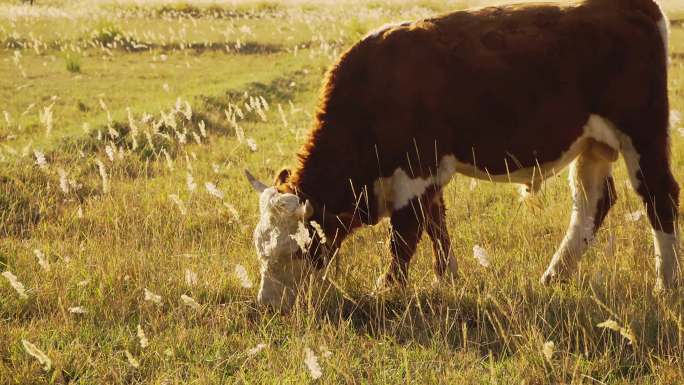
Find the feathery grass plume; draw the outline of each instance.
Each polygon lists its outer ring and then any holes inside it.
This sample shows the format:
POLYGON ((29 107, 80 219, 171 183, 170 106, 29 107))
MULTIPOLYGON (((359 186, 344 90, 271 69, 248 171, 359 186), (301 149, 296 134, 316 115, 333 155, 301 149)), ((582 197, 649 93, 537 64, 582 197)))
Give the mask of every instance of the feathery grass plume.
POLYGON ((69 307, 68 310, 70 313, 75 314, 85 314, 88 312, 81 306, 77 306, 73 307, 69 307))
POLYGON ((53 127, 53 113, 52 109, 54 106, 54 102, 48 106, 43 108, 43 110, 39 112, 39 117, 42 124, 45 125, 46 131, 46 136, 49 136, 51 134, 53 127))
POLYGON ((255 346, 255 347, 248 349, 246 353, 247 353, 248 356, 253 356, 257 354, 267 347, 268 346, 264 343, 260 343, 255 346))
POLYGON ((197 284, 198 280, 198 274, 193 271, 189 269, 185 269, 184 276, 186 284, 190 286, 194 286, 197 284))
POLYGON ((633 212, 625 214, 625 218, 627 221, 636 222, 640 220, 644 214, 643 210, 638 210, 633 212))
POLYGON ((474 178, 470 178, 469 189, 470 191, 474 191, 477 187, 478 183, 476 179, 474 178))
POLYGON ((126 107, 126 109, 130 131, 130 135, 129 135, 132 141, 131 148, 133 150, 137 149, 138 145, 137 137, 139 129, 136 123, 131 110, 130 107, 126 107))
POLYGON ((241 286, 244 288, 249 289, 253 287, 253 285, 245 267, 239 264, 237 264, 234 269, 235 276, 237 277, 240 282, 241 286))
POLYGON ((555 349, 555 343, 552 341, 548 341, 546 342, 545 342, 542 348, 542 352, 547 361, 551 364, 553 356, 555 349))
POLYGON ((200 309, 201 305, 194 300, 194 299, 187 295, 183 294, 180 298, 185 305, 192 308, 196 310, 200 309))
POLYGON ((193 113, 192 108, 189 102, 185 100, 184 105, 185 109, 182 109, 181 113, 183 114, 187 121, 191 121, 193 113))
POLYGON ((252 138, 250 137, 245 140, 245 142, 248 147, 252 152, 256 152, 257 150, 257 145, 256 141, 252 138))
POLYGON ((612 330, 620 333, 624 338, 628 340, 628 344, 636 346, 636 338, 633 333, 629 327, 625 328, 620 325, 615 321, 610 319, 601 323, 597 324, 597 327, 612 330))
POLYGON ((165 158, 166 163, 167 167, 170 171, 173 171, 174 169, 174 163, 170 155, 166 150, 167 149, 162 148, 161 151, 165 158))
POLYGON ((143 349, 149 346, 149 341, 141 325, 139 323, 137 326, 137 336, 139 340, 140 345, 143 349))
POLYGON ((140 365, 138 360, 127 350, 124 351, 128 362, 130 366, 136 369, 138 369, 140 365))
POLYGON ((303 222, 300 221, 298 224, 298 228, 296 233, 290 236, 297 244, 304 253, 306 250, 311 241, 311 238, 307 228, 306 227, 303 222))
POLYGON ((95 162, 97 164, 99 173, 101 177, 102 183, 102 189, 104 194, 108 194, 110 190, 109 179, 106 168, 104 164, 100 159, 96 159, 95 162))
POLYGON ((314 228, 320 240, 320 243, 324 244, 328 241, 323 230, 321 226, 315 221, 310 221, 311 226, 314 228))
POLYGON ((14 290, 18 293, 19 297, 23 299, 27 299, 28 295, 26 293, 24 285, 20 282, 19 282, 17 278, 14 274, 9 271, 2 272, 2 276, 6 278, 14 290))
POLYGON ((150 302, 152 302, 156 304, 161 304, 162 298, 160 295, 154 293, 146 288, 144 290, 144 300, 150 302))
POLYGON ((206 129, 206 125, 204 121, 205 120, 200 120, 198 124, 198 127, 200 131, 200 133, 203 138, 207 138, 208 135, 206 129))
POLYGON ((322 357, 327 358, 325 359, 332 357, 333 353, 328 349, 327 345, 323 344, 324 345, 320 345, 319 349, 321 353, 322 357))
POLYGON ((198 145, 201 145, 202 143, 202 141, 201 136, 194 132, 192 132, 192 134, 193 138, 198 145))
POLYGON ((33 357, 37 359, 42 366, 45 371, 49 371, 52 367, 52 362, 50 358, 42 351, 33 344, 26 340, 22 338, 22 344, 26 352, 33 357))
POLYGON ((224 202, 224 205, 228 210, 232 217, 234 221, 239 223, 240 221, 240 217, 239 213, 235 207, 230 203, 226 202, 224 202))
POLYGON ((318 358, 315 354, 310 348, 307 347, 304 349, 305 353, 305 358, 304 362, 307 368, 312 379, 317 380, 322 376, 322 370, 318 362, 318 358))
POLYGON ((188 191, 192 192, 196 190, 197 186, 197 184, 195 183, 193 175, 189 172, 188 172, 186 176, 186 183, 188 191))
POLYGON ((208 193, 213 196, 219 199, 223 199, 224 197, 224 193, 218 189, 216 185, 215 184, 210 182, 205 182, 205 187, 208 193))
POLYGON ((114 162, 114 150, 112 146, 108 144, 108 145, 105 146, 105 152, 110 161, 110 162, 114 162))
POLYGON ((485 267, 489 267, 490 265, 489 256, 485 249, 479 245, 475 245, 474 247, 473 245, 473 254, 475 258, 481 266, 485 267))
POLYGON ((287 128, 288 126, 288 122, 285 114, 281 104, 278 104, 278 111, 284 128, 287 128))
POLYGON ((90 281, 89 279, 85 279, 85 280, 80 281, 77 283, 77 287, 84 287, 88 285, 90 281))
POLYGON ((187 210, 183 202, 177 194, 169 194, 169 198, 178 208, 182 216, 187 214, 187 210))
POLYGON ((34 253, 37 259, 38 259, 38 263, 44 271, 50 271, 50 266, 47 258, 42 251, 38 249, 34 249, 34 253))
POLYGON ((68 194, 70 191, 70 185, 69 183, 67 174, 65 170, 61 168, 60 168, 56 171, 58 171, 59 179, 59 186, 63 193, 68 194))
POLYGON ((39 168, 43 170, 47 168, 47 162, 44 153, 38 150, 34 150, 34 155, 36 159, 35 163, 39 168))

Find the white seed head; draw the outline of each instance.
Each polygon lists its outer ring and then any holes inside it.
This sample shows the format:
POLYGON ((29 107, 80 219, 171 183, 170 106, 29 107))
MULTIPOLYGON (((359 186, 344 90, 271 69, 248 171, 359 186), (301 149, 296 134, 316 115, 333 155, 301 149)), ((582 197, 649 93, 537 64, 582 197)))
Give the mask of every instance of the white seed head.
POLYGON ((11 286, 16 291, 20 298, 25 299, 29 298, 28 297, 24 285, 20 282, 19 282, 17 278, 14 274, 9 271, 2 272, 2 276, 6 278, 11 286))
POLYGON ((38 249, 34 249, 34 253, 38 260, 38 263, 44 271, 50 271, 50 266, 47 258, 42 251, 38 249))
POLYGON ((70 313, 75 314, 85 314, 88 312, 81 306, 77 306, 73 307, 69 307, 68 310, 70 313))
POLYGON ((145 348, 149 345, 149 341, 141 325, 139 323, 137 326, 137 337, 138 337, 141 348, 145 348))
POLYGON ((297 232, 290 236, 297 244, 302 251, 305 252, 307 248, 311 241, 310 235, 304 223, 300 221, 298 224, 297 232))
POLYGON ((197 284, 198 280, 198 274, 193 271, 189 269, 185 269, 185 271, 184 275, 186 284, 190 286, 194 286, 197 284))
POLYGON ((315 221, 310 221, 311 226, 314 228, 320 240, 320 243, 324 244, 328 241, 323 230, 321 226, 315 221))
POLYGON ((158 304, 161 304, 162 297, 152 292, 146 288, 144 290, 144 300, 158 304))
POLYGON ((48 165, 44 153, 38 150, 34 150, 34 155, 36 159, 36 165, 37 165, 42 169, 46 169, 48 165))
POLYGON ((542 348, 542 352, 547 361, 551 363, 553 356, 555 349, 555 343, 552 341, 548 341, 546 342, 545 342, 542 348))
POLYGON ((312 379, 317 380, 322 376, 322 370, 318 361, 318 359, 314 352, 310 348, 306 347, 304 350, 305 354, 305 358, 304 362, 307 368, 312 379))
POLYGON ((253 285, 245 267, 239 264, 237 264, 234 269, 235 276, 237 277, 240 282, 241 286, 244 288, 249 289, 253 287, 253 285))
POLYGON ((611 319, 608 320, 601 323, 597 324, 597 327, 602 328, 609 329, 618 332, 626 339, 630 345, 636 345, 636 338, 633 333, 629 327, 623 327, 615 321, 611 319))
POLYGON ((476 244, 473 248, 473 254, 475 258, 481 266, 485 267, 489 267, 490 265, 489 256, 486 250, 482 247, 476 244))
POLYGON ((193 298, 184 294, 181 297, 182 302, 187 306, 197 310, 201 308, 200 304, 196 302, 193 298))
POLYGON ((220 190, 219 190, 215 184, 210 182, 205 182, 205 187, 208 193, 213 196, 219 199, 223 199, 224 197, 224 193, 220 190))
POLYGON ((125 353, 128 362, 130 366, 136 369, 139 368, 140 365, 138 360, 127 350, 123 352, 125 353))
POLYGON ((259 353, 268 346, 264 343, 260 343, 255 346, 255 347, 248 349, 246 353, 247 353, 248 356, 253 356, 259 353))
POLYGON ((33 357, 37 359, 45 371, 50 371, 52 366, 52 362, 50 358, 46 354, 33 344, 26 340, 22 338, 22 344, 26 352, 33 357))

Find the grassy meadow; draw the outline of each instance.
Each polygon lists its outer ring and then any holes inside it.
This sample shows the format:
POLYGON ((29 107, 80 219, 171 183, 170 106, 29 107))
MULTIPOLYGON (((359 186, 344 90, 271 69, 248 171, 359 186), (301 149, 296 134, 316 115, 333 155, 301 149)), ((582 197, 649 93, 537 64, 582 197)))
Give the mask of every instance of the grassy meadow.
MULTIPOLYGON (((388 22, 424 17, 469 5, 462 1, 218 1, 214 2, 37 0, 32 7, 17 1, 0 0, 0 273, 0 384, 297 384, 314 382, 329 384, 684 384, 684 288, 653 296, 654 260, 650 231, 641 203, 628 185, 622 160, 615 171, 619 200, 571 283, 544 287, 538 281, 565 232, 572 204, 565 174, 550 180, 539 194, 521 204, 515 186, 486 183, 456 176, 446 191, 449 227, 462 274, 454 285, 432 286, 431 249, 426 236, 412 262, 409 288, 372 296, 375 281, 389 263, 388 223, 361 230, 346 242, 330 275, 330 284, 305 292, 290 315, 273 314, 255 304, 259 272, 251 235, 257 216, 257 196, 241 174, 245 168, 267 181, 284 165, 294 165, 295 153, 307 134, 324 71, 343 50, 371 30, 388 22), (472 256, 475 245, 486 251, 488 266, 472 256)), ((662 1, 674 21, 670 75, 673 165, 677 179, 684 184, 684 95, 684 33, 675 1, 662 1)))

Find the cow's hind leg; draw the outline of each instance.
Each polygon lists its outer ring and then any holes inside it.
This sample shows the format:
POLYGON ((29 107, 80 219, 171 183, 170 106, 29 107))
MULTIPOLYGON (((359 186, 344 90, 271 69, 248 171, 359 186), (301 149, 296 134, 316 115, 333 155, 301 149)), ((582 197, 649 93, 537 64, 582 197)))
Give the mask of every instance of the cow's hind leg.
POLYGON ((450 237, 447 229, 446 216, 446 211, 443 198, 443 193, 440 191, 429 203, 425 226, 428 234, 432 242, 433 253, 434 255, 433 264, 435 276, 437 281, 456 278, 458 271, 456 259, 452 252, 450 237))
POLYGON ((655 290, 659 291, 673 286, 680 272, 678 256, 678 230, 677 226, 679 187, 672 174, 669 162, 669 150, 667 134, 652 137, 648 142, 644 140, 637 141, 623 140, 623 154, 633 188, 638 192, 646 207, 648 216, 653 232, 655 255, 656 282, 655 290))
POLYGON ((572 191, 573 207, 570 223, 565 236, 541 280, 545 284, 555 280, 565 280, 574 272, 581 257, 587 249, 593 238, 616 199, 615 187, 611 174, 612 162, 618 154, 612 154, 610 148, 603 144, 592 140, 588 144, 585 149, 571 165, 569 178, 572 191))

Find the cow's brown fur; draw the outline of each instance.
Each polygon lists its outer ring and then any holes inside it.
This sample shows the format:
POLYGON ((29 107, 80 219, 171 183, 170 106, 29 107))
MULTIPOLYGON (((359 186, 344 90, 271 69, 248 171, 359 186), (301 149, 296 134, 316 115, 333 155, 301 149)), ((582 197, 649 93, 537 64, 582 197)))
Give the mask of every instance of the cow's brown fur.
MULTIPOLYGON (((666 49, 656 23, 663 17, 653 0, 589 0, 576 5, 513 5, 453 13, 377 31, 348 50, 327 74, 312 133, 299 154, 299 167, 279 180, 279 190, 295 192, 315 205, 314 219, 323 224, 328 238, 336 237, 337 245, 354 227, 379 221, 379 212, 373 189, 374 181, 402 167, 411 177, 427 177, 436 173, 436 161, 449 154, 490 174, 503 174, 558 159, 580 135, 591 114, 604 116, 629 138, 640 155, 641 171, 639 192, 647 204, 649 217, 655 229, 673 233, 679 190, 669 169, 667 71, 666 49)), ((443 224, 443 210, 434 208, 435 199, 415 199, 412 205, 392 214, 392 225, 404 242, 393 242, 393 254, 402 261, 410 258, 427 219, 443 224), (423 219, 416 222, 416 211, 422 212, 423 219)), ((612 178, 608 179, 595 222, 597 229, 615 198, 612 178)), ((437 231, 429 227, 436 243, 447 230, 442 224, 437 231)))

